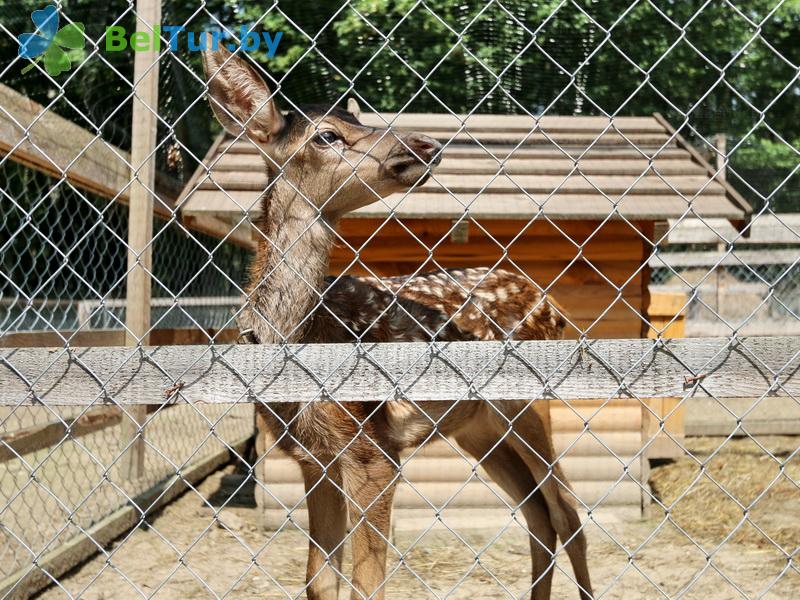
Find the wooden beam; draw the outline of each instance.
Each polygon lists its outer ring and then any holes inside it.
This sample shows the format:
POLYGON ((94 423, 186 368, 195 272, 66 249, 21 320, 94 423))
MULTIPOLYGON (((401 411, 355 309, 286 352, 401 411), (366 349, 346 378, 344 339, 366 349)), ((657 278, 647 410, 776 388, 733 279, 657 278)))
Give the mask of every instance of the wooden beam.
POLYGON ((56 548, 37 557, 35 565, 26 566, 0 581, 0 597, 10 600, 28 598, 51 584, 77 565, 98 553, 102 548, 127 531, 142 524, 156 512, 225 464, 243 455, 252 436, 247 436, 230 445, 233 452, 227 448, 182 470, 178 474, 138 495, 132 501, 56 548))
POLYGON ((649 257, 648 261, 651 268, 669 268, 675 270, 682 268, 702 267, 707 269, 714 266, 769 265, 793 265, 800 257, 800 246, 792 249, 776 249, 742 250, 738 249, 729 254, 724 250, 673 252, 661 252, 657 255, 649 257))
MULTIPOLYGON (((683 175, 672 177, 660 174, 632 175, 608 174, 593 176, 588 180, 582 173, 565 176, 527 175, 516 175, 508 177, 499 177, 483 174, 449 174, 436 171, 435 177, 415 188, 418 192, 434 194, 441 193, 464 195, 493 194, 501 198, 507 194, 519 194, 522 188, 533 197, 546 196, 557 192, 563 194, 585 194, 602 193, 611 197, 648 195, 657 196, 674 196, 678 193, 690 198, 696 195, 722 195, 723 191, 720 185, 705 175, 683 175)), ((269 187, 269 179, 265 167, 262 172, 258 170, 236 171, 217 171, 211 178, 200 180, 198 190, 209 190, 223 195, 221 189, 229 191, 234 198, 239 191, 257 192, 262 195, 269 187)))
POLYGON ((64 347, 66 339, 71 347, 100 347, 125 345, 125 330, 83 330, 81 331, 36 331, 7 333, 0 337, 0 348, 25 347, 34 347, 38 348, 49 347, 64 347))
POLYGON ((748 227, 749 237, 745 238, 725 219, 704 219, 688 218, 679 220, 671 219, 669 223, 669 244, 717 244, 735 241, 737 247, 741 245, 800 245, 800 213, 782 213, 778 215, 762 214, 754 218, 748 227))
MULTIPOLYGON (((9 155, 10 159, 60 180, 64 178, 76 187, 109 199, 128 203, 131 179, 130 171, 131 157, 128 153, 105 141, 101 137, 58 115, 0 82, 0 155, 9 155)), ((177 182, 161 174, 157 181, 160 200, 156 206, 156 213, 165 218, 171 218, 171 209, 180 190, 177 182)))
POLYGON ((649 444, 645 452, 646 457, 653 459, 678 458, 685 453, 683 442, 685 438, 684 416, 686 404, 681 402, 681 398, 651 398, 643 400, 642 413, 642 445, 649 444))
POLYGON ((143 348, 135 353, 128 348, 61 349, 9 349, 0 351, 0 405, 86 405, 100 401, 122 405, 193 403, 348 401, 380 401, 406 398, 417 401, 536 399, 557 396, 564 399, 637 396, 641 398, 713 395, 717 398, 800 394, 800 337, 756 337, 737 339, 733 345, 729 338, 595 340, 582 343, 574 341, 485 342, 354 344, 175 346, 143 348))
POLYGON ((121 423, 121 410, 110 407, 105 407, 88 411, 80 417, 47 423, 18 430, 0 435, 0 463, 55 445, 65 438, 74 439, 121 423))
MULTIPOLYGON (((612 202, 600 194, 558 192, 551 196, 541 195, 480 193, 458 194, 415 192, 394 195, 351 212, 347 218, 387 218, 391 213, 402 219, 452 219, 461 217, 468 209, 468 216, 477 219, 528 220, 542 213, 554 220, 605 220, 612 210, 612 202)), ((744 213, 732 204, 721 191, 715 195, 710 188, 700 195, 682 198, 678 195, 660 195, 629 193, 622 198, 611 196, 612 200, 619 201, 617 208, 628 220, 660 220, 680 217, 687 209, 687 200, 691 198, 694 212, 704 218, 718 218, 739 219, 744 218, 744 213)), ((183 213, 190 215, 212 215, 239 218, 246 212, 253 220, 259 215, 261 207, 259 201, 263 193, 256 191, 230 191, 230 198, 218 191, 198 189, 184 204, 183 213)))
MULTIPOLYGON (((152 191, 155 187, 157 131, 159 60, 159 53, 155 48, 142 52, 136 52, 134 58, 131 168, 131 184, 128 226, 128 272, 126 282, 126 344, 130 346, 147 345, 151 321, 151 285, 154 200, 152 191)), ((144 475, 145 452, 146 448, 142 426, 146 419, 146 411, 138 407, 129 412, 130 418, 122 422, 122 440, 131 439, 131 444, 122 457, 123 476, 134 481, 144 475)), ((161 0, 136 0, 136 31, 150 35, 161 20, 161 0)))
POLYGON ((720 178, 723 182, 726 178, 726 162, 728 157, 727 154, 727 137, 723 132, 712 137, 716 153, 715 154, 715 165, 720 178))
POLYGON ((700 165, 705 169, 707 174, 721 185, 725 189, 728 199, 744 213, 744 220, 734 222, 738 229, 742 229, 750 219, 752 212, 752 208, 745 198, 725 179, 724 173, 720 176, 717 169, 708 163, 692 144, 691 144, 659 113, 653 113, 655 118, 674 139, 680 147, 688 152, 694 162, 700 165))
POLYGON ((363 112, 359 118, 365 125, 383 128, 389 126, 416 131, 422 129, 457 131, 463 124, 466 130, 478 132, 504 131, 508 132, 527 133, 537 128, 547 132, 565 132, 598 134, 610 127, 611 131, 618 130, 627 135, 642 133, 657 135, 663 131, 650 116, 618 116, 611 118, 603 116, 573 116, 551 115, 538 116, 516 115, 504 115, 433 113, 421 113, 403 112, 399 114, 382 112, 381 113, 363 112))
MULTIPOLYGON (((65 347, 65 339, 71 347, 88 347, 121 346, 125 344, 125 330, 82 330, 80 331, 38 331, 9 333, 0 337, 0 348, 25 347, 65 347)), ((236 343, 239 333, 238 329, 234 328, 221 329, 211 328, 203 330, 196 328, 176 328, 172 329, 157 329, 150 332, 150 342, 154 345, 195 345, 207 343, 212 338, 216 344, 236 343)))
MULTIPOLYGON (((436 174, 483 174, 489 176, 502 173, 514 176, 521 175, 557 175, 566 176, 576 171, 588 176, 605 175, 641 175, 653 170, 659 174, 667 176, 693 175, 704 175, 706 170, 686 159, 664 158, 660 155, 651 162, 642 156, 633 154, 619 157, 614 161, 595 156, 573 160, 554 152, 532 161, 529 157, 517 156, 516 151, 503 163, 500 158, 492 158, 486 153, 483 158, 473 158, 453 152, 448 148, 441 163, 436 168, 436 174)), ((230 153, 220 155, 211 169, 212 173, 230 172, 263 171, 265 167, 264 157, 257 153, 230 153)), ((203 161, 210 166, 211 160, 203 161)))
POLYGON ((225 132, 218 135, 209 148, 206 154, 196 168, 189 180, 184 187, 180 194, 179 201, 182 204, 195 190, 199 185, 201 181, 213 166, 211 163, 225 138, 225 132))
POLYGON ((226 238, 226 241, 248 250, 255 251, 257 246, 253 239, 251 230, 252 226, 249 219, 244 221, 240 225, 235 225, 223 219, 208 215, 195 216, 185 215, 182 219, 183 224, 189 229, 220 239, 226 238))

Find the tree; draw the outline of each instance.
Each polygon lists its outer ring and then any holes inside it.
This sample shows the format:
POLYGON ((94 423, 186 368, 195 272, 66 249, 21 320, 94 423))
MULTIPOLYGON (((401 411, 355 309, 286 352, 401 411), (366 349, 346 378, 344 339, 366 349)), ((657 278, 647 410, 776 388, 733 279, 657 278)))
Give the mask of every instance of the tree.
MULTIPOLYGON (((306 103, 334 103, 353 93, 373 109, 454 112, 638 115, 661 112, 699 145, 714 134, 728 134, 732 169, 741 174, 771 169, 776 173, 760 183, 781 181, 799 161, 800 125, 796 116, 800 54, 800 0, 787 1, 773 12, 775 0, 752 0, 746 3, 658 0, 633 4, 626 0, 527 1, 521 0, 449 2, 445 0, 370 0, 258 3, 229 0, 208 0, 203 11, 193 2, 166 0, 163 5, 164 23, 182 23, 197 31, 219 22, 233 29, 253 23, 258 31, 284 32, 277 55, 269 61, 262 52, 254 55, 271 74, 284 106, 306 103)), ((54 109, 80 123, 84 115, 100 126, 105 138, 125 148, 129 143, 131 52, 108 53, 101 47, 71 75, 54 109)), ((196 101, 201 92, 199 56, 184 49, 161 60, 162 138, 174 134, 184 148, 184 178, 191 172, 215 131, 207 107, 196 101)), ((130 30, 134 19, 126 0, 63 0, 64 13, 85 24, 88 37, 101 41, 105 26, 118 20, 130 30)), ((35 70, 23 77, 14 65, 3 72, 2 81, 46 104, 55 87, 35 70)), ((41 6, 39 1, 20 0, 3 17, 9 32, 23 32, 29 25, 30 11, 41 6)), ((783 192, 770 199, 774 208, 800 210, 800 186, 791 178, 783 192)), ((0 55, 6 64, 17 53, 13 38, 0 38, 0 55)), ((756 202, 759 197, 741 180, 736 184, 756 202)))

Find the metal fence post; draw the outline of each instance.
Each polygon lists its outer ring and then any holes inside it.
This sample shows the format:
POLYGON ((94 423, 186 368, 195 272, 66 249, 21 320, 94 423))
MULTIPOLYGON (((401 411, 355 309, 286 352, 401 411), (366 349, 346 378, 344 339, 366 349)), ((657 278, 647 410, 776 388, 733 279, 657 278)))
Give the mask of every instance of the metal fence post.
MULTIPOLYGON (((147 51, 135 52, 131 159, 132 171, 132 183, 130 193, 128 231, 128 260, 126 320, 126 345, 146 345, 149 340, 150 319, 153 217, 153 193, 155 186, 155 168, 154 153, 157 140, 158 76, 159 72, 158 51, 152 48, 147 51)), ((123 420, 123 440, 135 439, 123 459, 123 475, 129 479, 137 479, 143 475, 145 452, 144 434, 140 427, 146 418, 146 405, 127 408, 130 418, 123 420)), ((137 0, 137 32, 151 32, 155 26, 160 24, 161 12, 161 0, 137 0)))

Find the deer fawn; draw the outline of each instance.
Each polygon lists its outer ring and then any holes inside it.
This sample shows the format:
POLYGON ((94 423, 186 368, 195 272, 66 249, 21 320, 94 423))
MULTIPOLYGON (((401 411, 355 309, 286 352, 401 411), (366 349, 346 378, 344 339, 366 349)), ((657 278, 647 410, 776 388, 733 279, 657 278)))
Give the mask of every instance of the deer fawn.
MULTIPOLYGON (((244 134, 262 150, 271 184, 261 200, 260 237, 240 326, 250 331, 255 343, 346 342, 359 338, 370 342, 445 340, 550 339, 561 337, 565 321, 524 276, 498 270, 468 269, 403 278, 327 277, 335 227, 343 214, 424 182, 440 159, 441 144, 418 132, 402 135, 361 125, 355 114, 338 109, 328 111, 312 108, 283 115, 265 82, 246 60, 221 49, 203 53, 209 100, 219 122, 234 135, 244 134)), ((391 509, 401 450, 420 445, 435 431, 452 438, 480 462, 523 513, 529 527, 534 599, 549 599, 558 534, 573 566, 581 597, 592 598, 585 539, 577 513, 564 489, 566 480, 558 464, 547 425, 526 400, 491 403, 473 401, 460 403, 436 402, 338 403, 334 402, 286 403, 260 406, 258 418, 302 468, 307 493, 310 533, 306 591, 311 600, 337 599, 343 549, 349 514, 353 557, 352 598, 383 598, 391 509)))

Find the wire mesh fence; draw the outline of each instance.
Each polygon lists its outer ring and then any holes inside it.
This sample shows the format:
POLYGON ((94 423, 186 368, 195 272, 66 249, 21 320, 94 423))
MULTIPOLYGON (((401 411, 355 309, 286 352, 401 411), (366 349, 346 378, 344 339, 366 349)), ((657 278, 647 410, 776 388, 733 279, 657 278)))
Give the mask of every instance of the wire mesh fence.
MULTIPOLYGON (((8 161, 3 165, 4 199, 0 211, 6 242, 3 254, 4 278, 0 291, 0 326, 6 332, 37 330, 121 329, 124 322, 124 283, 126 264, 127 211, 125 207, 102 198, 77 193, 68 186, 22 165, 8 161), (78 266, 93 262, 94 268, 88 271, 78 266)), ((167 252, 154 251, 153 273, 161 284, 153 290, 154 302, 153 320, 159 328, 195 327, 195 323, 207 328, 218 327, 230 318, 231 302, 224 299, 238 292, 225 278, 215 276, 207 256, 220 242, 197 232, 190 237, 177 227, 169 227, 160 219, 155 222, 156 235, 167 252), (195 304, 186 303, 178 310, 172 302, 176 294, 184 298, 199 298, 195 304)), ((232 280, 241 281, 245 275, 248 252, 229 243, 216 250, 232 280)))
POLYGON ((63 0, 47 6, 21 1, 0 19, 0 596, 281 598, 484 597, 793 597, 800 584, 800 383, 800 270, 798 83, 800 10, 793 1, 615 2, 485 0, 465 3, 332 0, 308 6, 286 3, 63 0))

